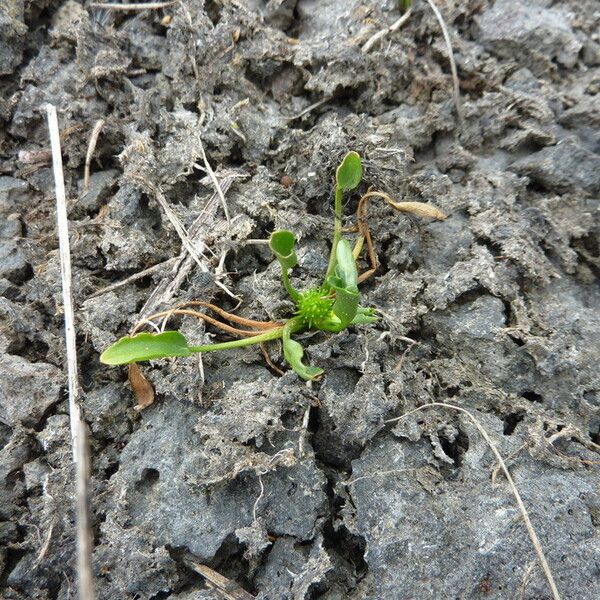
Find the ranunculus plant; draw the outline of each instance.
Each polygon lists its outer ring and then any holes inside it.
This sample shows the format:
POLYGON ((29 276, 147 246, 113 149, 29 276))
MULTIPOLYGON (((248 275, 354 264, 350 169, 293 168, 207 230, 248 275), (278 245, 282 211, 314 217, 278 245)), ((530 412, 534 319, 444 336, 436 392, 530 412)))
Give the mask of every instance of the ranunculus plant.
POLYGON ((284 322, 268 322, 249 320, 227 312, 217 306, 201 301, 189 302, 152 316, 188 315, 195 316, 241 339, 205 345, 190 345, 180 331, 167 331, 160 333, 139 333, 121 338, 102 353, 100 359, 104 364, 119 365, 169 357, 187 356, 199 352, 210 352, 233 349, 280 339, 283 345, 284 359, 302 379, 309 380, 323 374, 323 369, 305 364, 303 346, 291 336, 307 331, 323 331, 336 333, 354 325, 367 325, 376 321, 375 309, 361 306, 358 284, 376 270, 376 259, 366 220, 366 206, 371 197, 380 197, 397 210, 442 219, 445 215, 430 205, 417 202, 398 203, 382 192, 368 192, 359 200, 356 229, 359 234, 353 248, 342 232, 343 195, 358 187, 362 179, 362 162, 357 152, 348 152, 336 171, 335 216, 331 252, 327 270, 320 286, 302 291, 295 289, 290 280, 290 271, 298 265, 295 249, 296 239, 292 232, 283 230, 275 231, 270 238, 270 247, 281 267, 282 284, 296 306, 294 314, 284 322), (359 277, 356 262, 366 242, 371 268, 359 277), (225 323, 191 308, 198 305, 213 311, 231 324, 225 323))

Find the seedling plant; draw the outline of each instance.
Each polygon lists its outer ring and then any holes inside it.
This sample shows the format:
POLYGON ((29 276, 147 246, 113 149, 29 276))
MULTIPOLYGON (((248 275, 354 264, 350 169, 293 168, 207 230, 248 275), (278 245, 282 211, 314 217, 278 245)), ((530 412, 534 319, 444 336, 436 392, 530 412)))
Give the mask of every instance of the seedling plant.
POLYGON ((360 156, 354 151, 347 153, 337 170, 334 203, 334 225, 328 266, 322 282, 319 286, 302 291, 297 290, 291 283, 290 272, 298 264, 295 234, 286 230, 274 231, 269 240, 270 247, 280 265, 282 284, 296 306, 294 314, 284 322, 262 321, 247 319, 228 312, 213 304, 201 301, 187 302, 153 315, 136 326, 130 336, 123 337, 103 352, 100 359, 104 364, 119 365, 170 357, 189 356, 193 354, 226 350, 281 340, 285 360, 302 379, 311 380, 323 374, 323 369, 305 364, 303 346, 291 336, 308 331, 340 332, 353 325, 369 325, 377 320, 374 309, 361 306, 358 284, 373 274, 378 264, 366 218, 367 204, 372 197, 379 197, 397 210, 423 216, 444 219, 445 215, 430 205, 417 202, 396 202, 383 192, 369 191, 358 202, 356 230, 359 234, 353 248, 344 235, 342 219, 344 194, 357 188, 361 182, 363 170, 360 156), (160 317, 168 318, 174 315, 186 315, 196 317, 240 339, 205 345, 191 346, 180 331, 166 331, 159 333, 137 332, 147 322, 160 317), (370 269, 358 276, 357 260, 366 244, 370 269), (224 320, 219 320, 194 308, 208 309, 224 320))

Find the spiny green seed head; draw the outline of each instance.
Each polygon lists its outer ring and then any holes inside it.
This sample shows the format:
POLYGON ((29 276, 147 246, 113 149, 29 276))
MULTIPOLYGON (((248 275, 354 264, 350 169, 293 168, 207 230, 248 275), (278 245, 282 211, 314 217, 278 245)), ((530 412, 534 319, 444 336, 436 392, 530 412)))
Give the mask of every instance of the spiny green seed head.
POLYGON ((329 295, 327 291, 322 288, 315 288, 302 293, 297 303, 297 315, 302 318, 306 325, 310 328, 314 326, 318 327, 319 323, 329 318, 331 314, 332 307, 334 303, 334 299, 329 295))

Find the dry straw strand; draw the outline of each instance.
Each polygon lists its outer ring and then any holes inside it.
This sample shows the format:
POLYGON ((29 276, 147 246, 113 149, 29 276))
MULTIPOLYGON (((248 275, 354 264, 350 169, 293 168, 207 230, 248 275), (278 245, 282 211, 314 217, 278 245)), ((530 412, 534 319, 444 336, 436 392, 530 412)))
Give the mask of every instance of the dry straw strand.
POLYGON ((54 105, 48 104, 46 108, 51 145, 57 207, 57 221, 64 313, 68 382, 69 410, 71 430, 71 437, 76 476, 75 504, 76 514, 77 575, 79 596, 80 600, 94 600, 95 596, 92 566, 92 537, 88 504, 89 458, 86 425, 82 417, 78 401, 79 392, 76 339, 75 333, 70 252, 66 200, 57 113, 54 105))
POLYGON ((473 415, 472 413, 461 407, 445 403, 435 402, 417 408, 406 413, 399 417, 387 420, 385 423, 396 422, 406 418, 411 415, 426 409, 434 407, 441 407, 457 411, 467 416, 475 426, 490 448, 499 464, 507 480, 514 497, 537 555, 549 585, 554 600, 560 600, 560 595, 557 588, 549 565, 536 532, 530 519, 526 508, 514 481, 507 467, 505 462, 496 446, 485 429, 473 415))

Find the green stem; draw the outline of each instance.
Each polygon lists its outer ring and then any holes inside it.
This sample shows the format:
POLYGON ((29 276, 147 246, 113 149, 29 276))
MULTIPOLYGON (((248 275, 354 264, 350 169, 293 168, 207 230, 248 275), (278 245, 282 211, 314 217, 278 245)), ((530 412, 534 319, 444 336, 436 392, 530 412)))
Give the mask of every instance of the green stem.
POLYGON ((220 343, 197 346, 190 346, 189 349, 192 352, 208 352, 232 349, 244 347, 269 341, 281 338, 284 328, 283 326, 274 329, 263 334, 238 340, 234 340, 220 343))
POLYGON ((300 298, 300 294, 291 284, 288 273, 288 269, 282 267, 282 282, 284 287, 294 302, 297 303, 300 298))
POLYGON ((336 186, 335 195, 335 202, 334 209, 335 213, 334 232, 330 257, 325 279, 332 275, 336 266, 336 249, 342 234, 342 228, 343 190, 340 186, 336 186))
POLYGON ((303 320, 299 317, 295 317, 288 320, 284 325, 282 329, 282 339, 285 341, 290 339, 292 334, 300 331, 304 329, 303 320))

